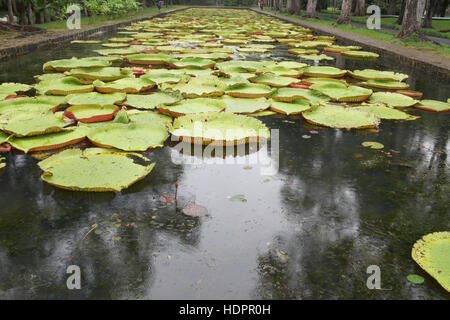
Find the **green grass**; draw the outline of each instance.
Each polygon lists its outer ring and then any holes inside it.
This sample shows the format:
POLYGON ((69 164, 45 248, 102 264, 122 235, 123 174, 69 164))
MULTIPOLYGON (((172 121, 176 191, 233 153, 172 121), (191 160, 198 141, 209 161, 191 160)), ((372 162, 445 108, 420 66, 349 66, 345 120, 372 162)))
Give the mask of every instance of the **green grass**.
MULTIPOLYGON (((81 22, 82 28, 91 28, 118 22, 147 17, 160 13, 156 7, 151 7, 134 12, 130 12, 129 14, 118 16, 105 16, 83 17, 81 18, 81 22)), ((35 25, 39 27, 45 28, 52 31, 67 30, 66 21, 54 21, 49 23, 41 24, 35 25)), ((181 8, 186 6, 170 6, 162 8, 161 13, 169 10, 181 8)))
MULTIPOLYGON (((450 46, 444 45, 437 45, 433 43, 420 41, 416 35, 402 40, 395 38, 395 35, 377 30, 370 30, 364 27, 352 25, 334 25, 334 20, 312 19, 302 18, 300 19, 314 24, 331 27, 340 30, 364 36, 369 38, 387 42, 400 46, 409 47, 428 53, 443 56, 450 58, 450 46)), ((268 10, 273 13, 299 19, 300 17, 296 15, 292 15, 285 13, 281 13, 274 10, 268 10)))
MULTIPOLYGON (((432 24, 434 28, 433 29, 427 28, 423 28, 422 30, 425 35, 444 38, 450 38, 450 32, 438 32, 441 30, 450 30, 450 20, 433 20, 432 24)), ((381 27, 389 29, 400 30, 401 26, 395 23, 398 18, 381 18, 381 27)), ((332 19, 333 20, 337 19, 339 13, 333 13, 329 11, 323 11, 318 14, 320 18, 332 19)), ((351 21, 365 24, 369 16, 352 16, 351 21)))

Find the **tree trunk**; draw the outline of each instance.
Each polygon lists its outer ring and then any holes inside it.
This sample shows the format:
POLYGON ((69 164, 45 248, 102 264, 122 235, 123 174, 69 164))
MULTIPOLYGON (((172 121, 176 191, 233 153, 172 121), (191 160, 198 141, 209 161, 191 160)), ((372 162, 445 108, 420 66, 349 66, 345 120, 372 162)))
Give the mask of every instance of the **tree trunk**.
POLYGON ((405 11, 406 0, 402 0, 401 7, 398 19, 397 18, 396 24, 397 24, 401 25, 402 23, 405 11))
POLYGON ((422 19, 425 8, 426 2, 426 0, 418 0, 417 7, 417 18, 419 25, 422 23, 422 19))
POLYGON ((399 38, 403 38, 408 37, 416 33, 422 41, 429 40, 422 34, 420 26, 417 20, 417 4, 418 0, 406 0, 405 10, 404 17, 402 23, 402 27, 400 31, 396 37, 399 38))
POLYGON ((19 22, 21 25, 25 25, 26 23, 26 10, 25 1, 23 0, 21 1, 19 1, 17 6, 19 18, 19 22))
POLYGON ((288 13, 290 14, 294 14, 294 7, 293 0, 287 0, 287 3, 286 8, 288 13))
POLYGON ((396 11, 396 0, 389 0, 389 4, 387 14, 390 15, 394 15, 396 11))
POLYGON ((48 21, 47 11, 46 8, 47 4, 47 0, 43 0, 43 4, 44 8, 42 13, 43 17, 43 21, 44 23, 48 21))
POLYGON ((339 24, 349 24, 350 22, 350 16, 352 5, 352 0, 343 0, 342 4, 340 17, 337 19, 336 23, 339 24))
POLYGON ((438 5, 438 1, 436 0, 428 0, 425 19, 424 20, 422 28, 433 28, 432 23, 432 17, 434 14, 436 10, 438 5))
POLYGON ((301 6, 301 0, 293 0, 293 5, 294 9, 293 7, 294 13, 292 14, 298 15, 300 14, 301 6))
POLYGON ((306 11, 307 11, 305 15, 303 16, 311 18, 315 18, 316 13, 317 1, 318 0, 308 0, 306 11))
POLYGON ((33 24, 33 13, 31 1, 26 1, 28 2, 27 11, 28 24, 31 25, 33 24))
POLYGON ((357 0, 356 3, 355 12, 355 16, 364 16, 365 14, 365 0, 357 0))
POLYGON ((10 23, 13 23, 14 21, 14 17, 12 4, 12 0, 8 0, 8 19, 10 23))

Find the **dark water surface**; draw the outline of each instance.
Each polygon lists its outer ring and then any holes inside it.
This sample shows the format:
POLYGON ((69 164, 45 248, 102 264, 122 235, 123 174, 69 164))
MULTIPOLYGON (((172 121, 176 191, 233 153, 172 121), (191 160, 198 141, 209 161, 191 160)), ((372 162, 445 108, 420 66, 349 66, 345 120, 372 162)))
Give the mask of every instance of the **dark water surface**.
MULTIPOLYGON (((411 260, 410 253, 415 240, 430 232, 450 230, 449 193, 449 115, 410 110, 411 114, 422 116, 416 121, 382 121, 378 132, 336 130, 311 126, 299 117, 272 116, 259 118, 271 129, 279 129, 279 152, 271 145, 236 156, 228 155, 225 164, 219 164, 216 157, 203 164, 179 163, 180 154, 170 146, 144 154, 157 163, 150 176, 121 193, 84 193, 59 190, 43 183, 35 159, 27 155, 7 154, 7 169, 0 178, 0 298, 78 298, 223 299, 446 299, 450 296, 411 260), (68 265, 79 265, 82 273, 82 290, 68 290, 66 285, 68 265), (380 266, 382 290, 368 290, 366 268, 371 265, 380 266), (194 202, 206 206, 209 215, 197 218, 186 216, 181 211, 184 205, 194 202), (363 141, 378 141, 385 145, 384 152, 391 150, 391 157, 383 152, 361 147, 363 141), (160 195, 173 195, 178 180, 178 206, 161 202, 160 195), (415 286, 405 279, 410 272, 425 276, 425 284, 415 286), (236 195, 245 195, 246 202, 229 200, 236 195), (88 232, 94 222, 102 232, 88 232), (279 171, 266 176, 270 164, 279 171)), ((41 50, 0 63, 0 82, 34 83, 33 75, 40 74, 44 62, 55 59, 96 55, 90 52, 100 45, 66 45, 41 50)), ((337 61, 328 64, 347 69, 371 68, 404 72, 410 75, 411 88, 425 92, 424 98, 446 100, 450 95, 450 85, 432 77, 380 59, 376 61, 356 61, 338 57, 337 61)), ((280 46, 264 59, 297 59, 280 46)), ((187 163, 202 160, 185 154, 187 163)), ((261 59, 255 55, 247 59, 261 59)))

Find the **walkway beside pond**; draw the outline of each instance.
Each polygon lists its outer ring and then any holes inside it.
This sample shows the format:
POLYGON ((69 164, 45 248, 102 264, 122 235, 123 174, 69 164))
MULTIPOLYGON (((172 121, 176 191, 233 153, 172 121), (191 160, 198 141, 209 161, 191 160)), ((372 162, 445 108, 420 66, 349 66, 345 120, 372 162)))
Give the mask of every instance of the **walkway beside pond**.
POLYGON ((414 68, 417 68, 425 72, 436 74, 444 78, 450 78, 450 59, 436 55, 428 54, 415 49, 398 46, 387 42, 373 39, 360 35, 317 24, 305 21, 301 19, 292 18, 256 9, 249 9, 256 12, 280 19, 284 21, 294 23, 313 30, 318 33, 322 34, 335 36, 337 40, 346 45, 357 45, 361 46, 366 50, 372 51, 384 56, 388 56, 400 63, 409 65, 414 68))

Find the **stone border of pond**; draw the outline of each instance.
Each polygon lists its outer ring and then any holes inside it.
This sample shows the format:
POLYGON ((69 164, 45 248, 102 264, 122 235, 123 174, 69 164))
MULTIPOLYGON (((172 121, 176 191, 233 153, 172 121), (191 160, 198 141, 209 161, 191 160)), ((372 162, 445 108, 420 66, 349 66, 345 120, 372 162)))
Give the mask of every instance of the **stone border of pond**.
POLYGON ((124 21, 117 23, 105 25, 87 30, 71 31, 72 32, 65 31, 65 35, 59 32, 51 33, 41 33, 40 36, 46 38, 44 39, 30 40, 29 43, 9 47, 4 49, 0 49, 0 61, 13 57, 27 54, 41 48, 47 48, 52 46, 56 46, 75 40, 83 40, 97 34, 113 32, 119 28, 125 26, 138 22, 148 20, 159 17, 163 17, 171 13, 188 9, 190 7, 180 8, 158 13, 152 16, 124 21))
POLYGON ((341 45, 357 45, 363 47, 365 50, 374 52, 382 56, 398 63, 432 75, 440 80, 446 81, 450 80, 450 59, 445 58, 440 56, 423 53, 417 50, 398 46, 390 43, 373 39, 363 36, 323 26, 293 18, 283 16, 251 8, 249 10, 275 18, 287 22, 302 26, 310 29, 322 35, 335 36, 341 45))

